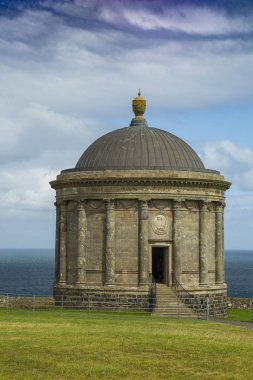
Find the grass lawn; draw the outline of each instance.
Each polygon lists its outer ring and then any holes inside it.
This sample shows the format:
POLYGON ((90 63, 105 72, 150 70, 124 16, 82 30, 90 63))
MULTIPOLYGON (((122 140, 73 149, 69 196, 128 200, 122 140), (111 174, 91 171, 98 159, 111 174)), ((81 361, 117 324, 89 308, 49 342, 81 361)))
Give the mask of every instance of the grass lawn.
POLYGON ((251 315, 248 309, 228 309, 228 313, 227 318, 229 320, 241 321, 246 322, 253 322, 253 311, 251 315))
POLYGON ((33 313, 29 310, 0 310, 0 379, 120 379, 146 379, 185 379, 189 380, 200 379, 229 379, 239 380, 252 379, 253 367, 253 330, 245 329, 212 322, 192 320, 161 318, 154 318, 144 314, 84 312, 72 311, 66 311, 62 314, 58 311, 37 311, 33 313))

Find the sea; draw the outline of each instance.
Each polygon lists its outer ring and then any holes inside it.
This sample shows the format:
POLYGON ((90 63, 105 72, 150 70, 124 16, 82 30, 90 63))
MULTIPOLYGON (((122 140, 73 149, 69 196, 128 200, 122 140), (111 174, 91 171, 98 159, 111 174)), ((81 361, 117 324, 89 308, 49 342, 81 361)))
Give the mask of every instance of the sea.
MULTIPOLYGON (((54 276, 54 249, 0 249, 0 294, 27 295, 52 295, 52 288, 54 276)), ((228 296, 233 297, 242 297, 253 298, 253 251, 239 250, 225 250, 225 276, 228 287, 228 296)))

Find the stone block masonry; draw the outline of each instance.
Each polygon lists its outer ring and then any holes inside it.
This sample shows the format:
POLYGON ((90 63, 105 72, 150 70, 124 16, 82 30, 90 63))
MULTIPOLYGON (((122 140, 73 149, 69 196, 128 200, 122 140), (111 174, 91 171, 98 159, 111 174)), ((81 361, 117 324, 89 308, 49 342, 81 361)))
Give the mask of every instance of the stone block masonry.
POLYGON ((58 290, 55 296, 55 304, 59 306, 63 303, 65 307, 82 309, 87 310, 115 311, 125 310, 126 311, 150 311, 151 305, 153 305, 153 301, 151 301, 149 293, 143 294, 136 292, 129 292, 94 290, 88 290, 78 291, 73 290, 68 292, 68 295, 62 294, 58 290))

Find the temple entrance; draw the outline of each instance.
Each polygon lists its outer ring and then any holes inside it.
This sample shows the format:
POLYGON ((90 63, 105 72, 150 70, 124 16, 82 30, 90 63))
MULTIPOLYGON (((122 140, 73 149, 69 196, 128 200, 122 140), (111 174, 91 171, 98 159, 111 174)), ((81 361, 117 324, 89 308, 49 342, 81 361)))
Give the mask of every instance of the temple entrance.
POLYGON ((166 268, 166 258, 165 254, 166 252, 166 248, 162 247, 152 247, 152 274, 155 280, 155 282, 162 283, 166 283, 165 279, 166 271, 165 266, 166 268))

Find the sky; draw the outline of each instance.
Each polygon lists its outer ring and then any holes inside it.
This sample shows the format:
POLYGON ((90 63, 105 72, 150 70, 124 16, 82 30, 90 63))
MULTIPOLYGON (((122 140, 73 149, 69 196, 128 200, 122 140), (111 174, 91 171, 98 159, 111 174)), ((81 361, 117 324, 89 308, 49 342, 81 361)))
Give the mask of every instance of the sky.
POLYGON ((191 145, 199 155, 207 168, 219 170, 233 185, 226 195, 225 224, 225 248, 230 249, 252 249, 253 235, 253 9, 252 0, 193 0, 189 1, 163 0, 74 0, 68 1, 0 0, 0 197, 1 201, 0 224, 0 248, 54 248, 55 226, 54 192, 48 184, 61 170, 74 167, 82 153, 96 138, 115 129, 128 126, 132 117, 131 102, 140 87, 147 101, 146 118, 150 126, 163 129, 176 135, 191 145))

